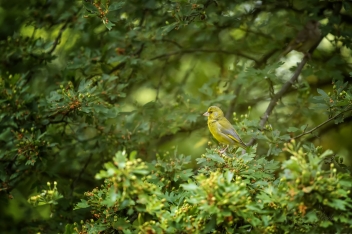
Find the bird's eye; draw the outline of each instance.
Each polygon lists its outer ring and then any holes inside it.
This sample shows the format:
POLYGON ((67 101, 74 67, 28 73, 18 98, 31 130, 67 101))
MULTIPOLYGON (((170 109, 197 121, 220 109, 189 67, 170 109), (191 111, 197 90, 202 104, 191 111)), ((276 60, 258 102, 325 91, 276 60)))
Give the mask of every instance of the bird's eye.
POLYGON ((212 112, 213 111, 209 111, 210 115, 212 112))

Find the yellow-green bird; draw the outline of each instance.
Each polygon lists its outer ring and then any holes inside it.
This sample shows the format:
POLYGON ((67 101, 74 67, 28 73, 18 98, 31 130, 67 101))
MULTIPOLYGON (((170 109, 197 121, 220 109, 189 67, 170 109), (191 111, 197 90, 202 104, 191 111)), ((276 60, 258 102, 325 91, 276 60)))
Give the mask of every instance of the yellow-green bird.
POLYGON ((281 55, 284 56, 290 52, 290 51, 295 50, 303 53, 309 57, 311 56, 308 52, 314 45, 318 43, 321 37, 321 31, 319 28, 320 24, 318 21, 314 20, 309 20, 304 27, 297 35, 289 44, 285 51, 281 55))
POLYGON ((210 131, 215 139, 219 142, 226 145, 226 146, 227 147, 220 151, 220 153, 224 153, 229 146, 229 145, 233 145, 246 149, 247 147, 231 124, 224 116, 223 112, 219 107, 215 106, 210 106, 207 111, 203 115, 208 117, 208 126, 210 131))

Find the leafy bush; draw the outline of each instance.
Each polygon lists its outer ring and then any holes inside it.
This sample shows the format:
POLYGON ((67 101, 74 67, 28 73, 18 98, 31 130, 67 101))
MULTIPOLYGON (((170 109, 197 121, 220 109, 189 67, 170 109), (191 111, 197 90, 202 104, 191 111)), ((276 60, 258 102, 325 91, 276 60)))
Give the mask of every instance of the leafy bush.
POLYGON ((163 233, 202 232, 206 233, 215 231, 224 232, 233 232, 235 227, 237 232, 274 233, 295 231, 300 232, 313 232, 318 233, 335 231, 340 232, 346 232, 352 228, 350 223, 351 213, 347 212, 352 206, 352 201, 349 196, 351 189, 351 176, 346 173, 338 173, 333 163, 328 171, 322 169, 324 158, 332 154, 331 150, 323 152, 313 146, 299 147, 294 142, 286 144, 286 150, 292 157, 282 165, 282 171, 277 177, 273 173, 279 169, 278 163, 272 160, 268 161, 263 157, 255 161, 255 150, 245 154, 237 153, 230 157, 217 154, 215 150, 210 150, 197 161, 203 166, 194 174, 189 170, 181 170, 180 165, 188 164, 190 158, 179 155, 172 159, 158 160, 148 164, 135 157, 133 152, 128 160, 126 152, 119 152, 114 156, 113 162, 105 163, 105 170, 96 175, 96 179, 106 179, 101 187, 85 193, 86 198, 76 205, 76 209, 90 208, 92 214, 95 218, 80 225, 76 224, 67 226, 67 230, 86 233, 93 233, 101 231, 111 232, 116 229, 126 233, 140 232, 145 233, 163 233))

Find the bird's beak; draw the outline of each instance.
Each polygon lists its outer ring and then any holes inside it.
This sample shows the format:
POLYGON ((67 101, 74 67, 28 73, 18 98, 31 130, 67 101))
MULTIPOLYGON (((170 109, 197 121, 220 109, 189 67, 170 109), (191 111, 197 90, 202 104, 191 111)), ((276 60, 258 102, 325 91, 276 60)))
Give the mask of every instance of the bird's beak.
POLYGON ((206 111, 203 115, 203 116, 207 116, 208 118, 209 114, 208 111, 207 113, 206 111))

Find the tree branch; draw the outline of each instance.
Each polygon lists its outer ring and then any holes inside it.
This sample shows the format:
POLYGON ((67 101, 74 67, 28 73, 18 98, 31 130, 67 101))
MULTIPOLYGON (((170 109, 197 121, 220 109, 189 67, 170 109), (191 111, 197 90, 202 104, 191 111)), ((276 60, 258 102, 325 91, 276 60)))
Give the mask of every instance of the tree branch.
POLYGON ((253 61, 256 63, 258 63, 258 61, 256 59, 249 56, 241 53, 239 52, 234 52, 222 50, 204 49, 183 49, 185 50, 181 50, 168 53, 159 55, 154 57, 150 58, 150 60, 154 60, 172 56, 174 55, 183 54, 200 52, 207 53, 220 53, 232 55, 236 55, 253 61))
POLYGON ((325 121, 312 129, 308 131, 305 131, 304 129, 303 133, 302 133, 297 136, 290 138, 293 139, 297 139, 303 136, 311 133, 319 128, 323 126, 329 122, 335 119, 344 113, 352 110, 352 108, 348 108, 350 109, 345 110, 334 116, 325 121))
POLYGON ((67 19, 65 23, 61 28, 58 34, 59 35, 55 38, 52 48, 46 53, 50 54, 53 53, 59 43, 63 33, 68 25, 72 18, 68 18, 70 19, 67 19))
POLYGON ((89 154, 89 156, 86 162, 80 171, 78 175, 75 179, 76 180, 72 181, 70 188, 71 186, 71 197, 73 197, 73 193, 75 188, 75 186, 80 179, 82 175, 86 169, 90 162, 92 158, 93 154, 91 154, 93 153, 89 154))
MULTIPOLYGON (((226 118, 230 118, 232 113, 234 112, 236 103, 237 103, 237 100, 242 88, 242 84, 239 84, 233 93, 234 93, 235 97, 231 100, 229 107, 226 113, 226 118)), ((272 50, 261 58, 260 60, 256 60, 255 63, 254 68, 256 68, 256 69, 260 67, 267 62, 268 59, 274 54, 275 54, 276 50, 272 50)))
POLYGON ((322 127, 317 135, 319 135, 320 136, 311 135, 308 137, 306 139, 307 142, 310 142, 323 135, 333 129, 336 130, 337 128, 335 127, 341 127, 350 123, 351 121, 352 123, 352 116, 348 116, 350 117, 345 118, 343 123, 339 124, 338 126, 334 125, 325 125, 322 127))
MULTIPOLYGON (((301 62, 298 66, 294 74, 293 75, 282 87, 273 97, 270 102, 266 110, 262 116, 261 115, 261 120, 259 124, 259 129, 261 129, 262 130, 268 119, 273 110, 277 104, 277 103, 288 90, 292 85, 295 81, 296 82, 302 70, 308 59, 308 57, 304 56, 301 62)), ((248 144, 249 146, 254 144, 256 142, 256 138, 252 138, 248 144)))
MULTIPOLYGON (((41 54, 30 53, 30 56, 34 57, 32 58, 40 59, 41 62, 45 60, 45 55, 51 55, 55 50, 59 43, 63 33, 72 19, 72 17, 69 17, 64 24, 60 29, 58 34, 53 43, 52 47, 48 51, 41 54)), ((74 17, 76 14, 75 12, 74 17)))
POLYGON ((168 39, 162 39, 159 41, 166 42, 173 44, 179 48, 182 49, 183 48, 178 42, 168 39))

